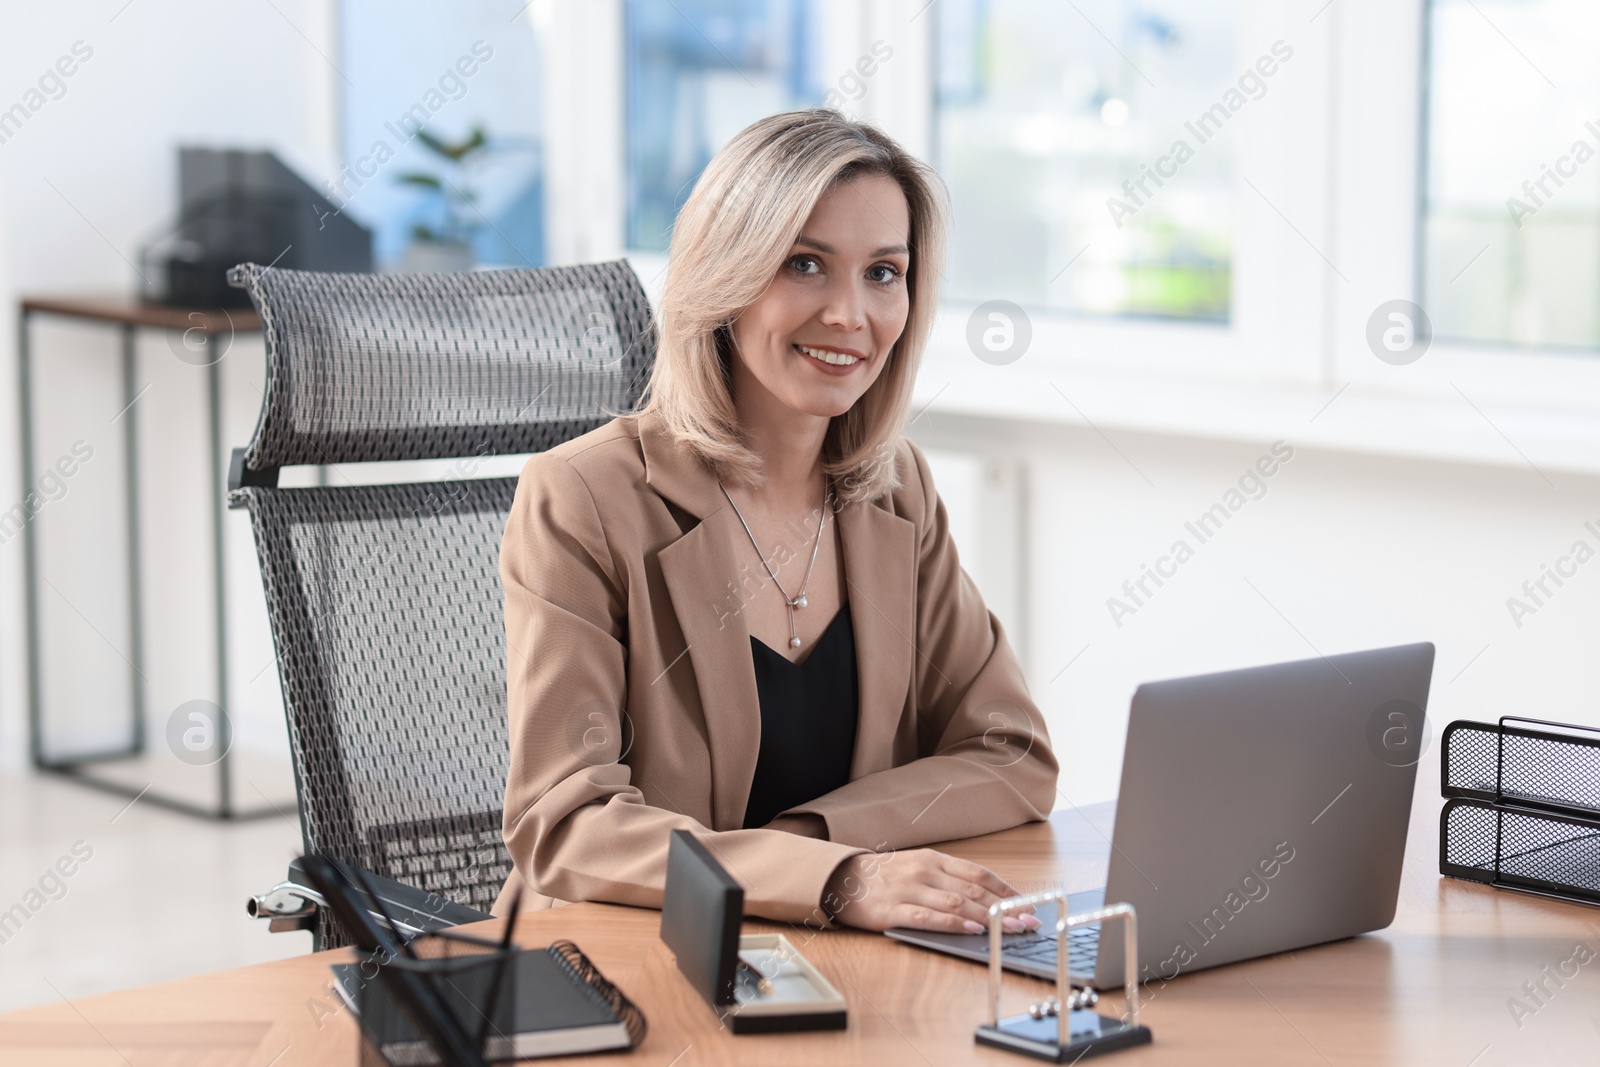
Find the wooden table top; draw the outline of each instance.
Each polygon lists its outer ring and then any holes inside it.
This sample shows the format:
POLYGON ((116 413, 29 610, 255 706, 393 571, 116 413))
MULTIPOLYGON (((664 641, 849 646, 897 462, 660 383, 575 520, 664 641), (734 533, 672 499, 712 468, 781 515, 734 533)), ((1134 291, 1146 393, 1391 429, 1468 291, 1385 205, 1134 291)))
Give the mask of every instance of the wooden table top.
POLYGON ((229 334, 235 332, 255 332, 261 329, 259 316, 253 306, 204 309, 145 303, 128 294, 73 294, 54 296, 40 295, 24 296, 19 303, 24 312, 44 313, 116 324, 187 331, 191 329, 210 334, 229 334))
MULTIPOLYGON (((1600 956, 1560 983, 1546 978, 1581 942, 1600 953, 1600 910, 1443 878, 1437 874, 1437 767, 1431 783, 1419 781, 1397 919, 1382 932, 1315 948, 1186 975, 1146 995, 1141 1021, 1152 1028, 1155 1044, 1114 1054, 1115 1064, 1406 1065, 1476 1067, 1597 1062, 1600 1052, 1600 956), (1546 993, 1531 1001, 1523 984, 1544 979, 1546 993), (1511 997, 1534 1011, 1512 1014, 1511 997)), ((570 937, 643 1009, 650 1027, 645 1043, 631 1054, 566 1060, 573 1064, 689 1067, 699 1064, 874 1064, 1025 1064, 1028 1059, 973 1043, 973 1028, 986 1017, 986 968, 850 930, 816 933, 803 950, 848 999, 850 1017, 846 1032, 736 1037, 725 1031, 680 974, 658 935, 659 912, 587 903, 522 916, 517 941, 531 947, 570 937)), ((357 1057, 356 1026, 329 987, 328 963, 347 958, 340 950, 0 1015, 0 1063, 121 1067, 354 1065, 357 1057)), ((1023 892, 1061 885, 1075 891, 1104 883, 1111 806, 1099 806, 945 848, 1001 871, 1023 892)), ((1040 983, 1007 974, 1008 998, 1018 1009, 1047 989, 1040 983)), ((807 932, 752 920, 745 932, 782 931, 798 942, 807 932)), ((1101 1010, 1120 1012, 1122 996, 1107 994, 1101 1010)))

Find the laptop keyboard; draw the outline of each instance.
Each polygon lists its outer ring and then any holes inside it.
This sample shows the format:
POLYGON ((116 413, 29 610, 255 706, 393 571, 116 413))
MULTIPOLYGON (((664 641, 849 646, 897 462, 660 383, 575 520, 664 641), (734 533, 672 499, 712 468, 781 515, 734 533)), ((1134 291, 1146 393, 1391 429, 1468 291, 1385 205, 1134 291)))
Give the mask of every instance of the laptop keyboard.
MULTIPOLYGON (((1021 936, 1008 942, 1003 949, 1003 956, 1045 966, 1055 966, 1057 959, 1058 947, 1056 938, 1049 935, 1036 934, 1021 936)), ((1073 974, 1086 975, 1094 972, 1098 949, 1099 929, 1096 925, 1072 928, 1068 933, 1069 967, 1073 974)))

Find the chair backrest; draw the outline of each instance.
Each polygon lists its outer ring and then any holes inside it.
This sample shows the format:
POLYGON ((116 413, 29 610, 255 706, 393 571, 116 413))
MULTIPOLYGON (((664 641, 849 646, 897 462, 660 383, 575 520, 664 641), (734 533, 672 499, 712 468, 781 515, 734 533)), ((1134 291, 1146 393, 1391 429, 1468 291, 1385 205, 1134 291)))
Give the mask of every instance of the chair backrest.
MULTIPOLYGON (((250 291, 268 343, 263 412, 249 445, 235 453, 229 503, 249 510, 259 555, 288 721, 305 846, 486 912, 511 868, 500 830, 508 758, 504 625, 497 556, 517 479, 471 477, 482 456, 538 452, 598 426, 637 401, 656 353, 647 297, 627 262, 579 266, 427 275, 336 274, 240 265, 229 278, 250 291), (456 458, 448 481, 278 489, 282 466, 456 458)), ((345 941, 326 921, 317 932, 323 948, 345 941)))

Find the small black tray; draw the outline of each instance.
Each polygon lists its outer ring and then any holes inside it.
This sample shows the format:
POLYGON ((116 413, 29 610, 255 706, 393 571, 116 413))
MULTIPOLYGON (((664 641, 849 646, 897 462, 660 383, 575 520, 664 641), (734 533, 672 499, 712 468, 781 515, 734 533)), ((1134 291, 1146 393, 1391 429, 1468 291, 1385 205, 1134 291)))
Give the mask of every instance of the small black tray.
POLYGON ((1582 903, 1600 905, 1600 729, 1506 715, 1495 724, 1459 721, 1446 728, 1442 741, 1442 793, 1447 799, 1440 822, 1440 874, 1582 903))

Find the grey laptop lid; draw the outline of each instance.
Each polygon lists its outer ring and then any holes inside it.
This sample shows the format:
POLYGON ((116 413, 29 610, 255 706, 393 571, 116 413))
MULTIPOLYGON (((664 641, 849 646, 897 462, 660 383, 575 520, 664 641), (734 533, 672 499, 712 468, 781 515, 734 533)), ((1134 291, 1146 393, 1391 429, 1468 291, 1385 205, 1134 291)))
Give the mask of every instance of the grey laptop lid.
MULTIPOLYGON (((1137 909, 1140 981, 1169 979, 1188 971, 1334 940, 1386 927, 1394 916, 1435 647, 1421 643, 1145 684, 1137 688, 1131 708, 1106 891, 1108 902, 1127 901, 1137 909)), ((1096 977, 1101 989, 1120 987, 1123 961, 1119 937, 1101 941, 1096 977)))

